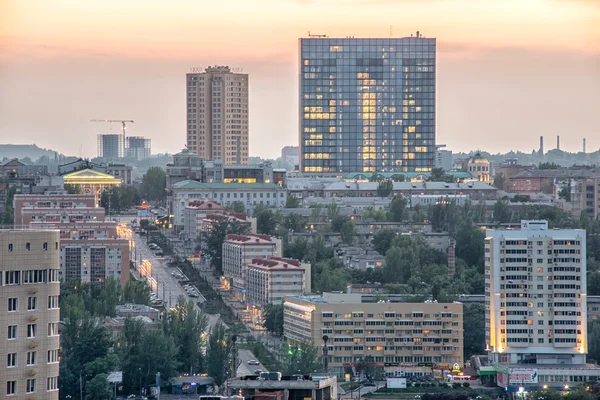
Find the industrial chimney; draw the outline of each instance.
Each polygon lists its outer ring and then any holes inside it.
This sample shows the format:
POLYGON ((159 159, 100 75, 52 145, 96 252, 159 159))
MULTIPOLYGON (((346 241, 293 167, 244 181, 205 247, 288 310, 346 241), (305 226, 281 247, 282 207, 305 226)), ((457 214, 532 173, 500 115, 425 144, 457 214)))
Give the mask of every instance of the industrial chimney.
POLYGON ((543 136, 540 136, 540 144, 539 151, 540 155, 544 156, 544 149, 543 136))
POLYGON ((586 151, 586 138, 583 138, 583 152, 585 155, 586 151))
POLYGON ((557 136, 557 150, 560 150, 560 136, 557 136))

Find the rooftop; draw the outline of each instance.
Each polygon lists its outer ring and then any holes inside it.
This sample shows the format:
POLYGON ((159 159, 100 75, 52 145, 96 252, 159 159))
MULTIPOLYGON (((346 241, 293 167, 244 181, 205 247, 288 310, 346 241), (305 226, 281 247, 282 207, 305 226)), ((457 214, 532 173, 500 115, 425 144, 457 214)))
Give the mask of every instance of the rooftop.
POLYGON ((173 185, 174 190, 204 190, 208 191, 218 189, 243 190, 272 190, 281 189, 280 185, 263 183, 218 183, 214 182, 210 183, 204 183, 192 180, 183 180, 185 181, 178 182, 173 185))
POLYGON ((304 270, 300 266, 301 262, 297 260, 279 257, 270 257, 266 258, 253 258, 251 264, 249 264, 249 268, 251 266, 272 270, 293 270, 291 269, 304 270))
MULTIPOLYGON (((476 181, 476 182, 449 183, 443 182, 393 182, 393 191, 413 191, 436 190, 443 190, 454 191, 458 190, 462 191, 477 190, 487 190, 494 191, 498 189, 489 183, 476 181)), ((379 184, 378 182, 334 182, 325 187, 324 190, 328 191, 339 190, 359 190, 376 192, 379 184)))
POLYGON ((158 310, 149 306, 141 304, 135 304, 127 303, 129 304, 117 305, 116 307, 116 311, 117 313, 138 312, 158 312, 158 310))
POLYGON ((227 234, 226 239, 227 242, 235 242, 246 243, 250 242, 255 243, 261 243, 265 244, 269 243, 273 243, 271 236, 267 235, 257 234, 246 234, 242 235, 234 234, 227 234))
POLYGON ((188 208, 193 208, 202 210, 211 209, 215 209, 222 210, 223 208, 220 204, 214 201, 208 200, 201 200, 199 201, 194 201, 189 203, 188 208))

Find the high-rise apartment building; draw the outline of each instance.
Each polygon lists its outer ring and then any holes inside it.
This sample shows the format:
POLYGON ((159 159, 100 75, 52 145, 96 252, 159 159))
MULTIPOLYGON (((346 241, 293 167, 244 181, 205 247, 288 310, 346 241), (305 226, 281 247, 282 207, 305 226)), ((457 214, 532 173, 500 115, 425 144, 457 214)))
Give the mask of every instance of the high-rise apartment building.
POLYGON ((305 173, 320 174, 391 172, 429 172, 435 163, 436 39, 424 38, 417 32, 416 37, 371 39, 353 38, 331 38, 324 36, 312 36, 299 40, 300 170, 305 173))
POLYGON ((444 370, 450 371, 455 363, 463 366, 463 303, 404 303, 401 296, 396 295, 339 293, 323 293, 323 296, 309 295, 286 298, 284 304, 284 335, 289 342, 308 343, 319 348, 323 346, 322 336, 328 335, 329 372, 341 377, 349 370, 360 374, 360 365, 366 357, 372 357, 376 367, 387 376, 430 375, 434 369, 441 378, 444 370))
POLYGON ((140 136, 127 136, 126 141, 125 156, 131 158, 138 160, 142 160, 151 157, 151 139, 140 136))
POLYGON ((97 156, 106 160, 117 160, 124 157, 124 149, 125 145, 121 134, 97 134, 97 156))
POLYGON ((59 337, 58 328, 60 319, 59 304, 60 285, 59 276, 59 231, 17 230, 0 230, 0 316, 3 332, 0 336, 0 383, 2 394, 5 398, 52 400, 58 399, 59 351, 59 337))
POLYGON ((554 364, 584 364, 587 351, 586 285, 586 231, 577 229, 548 229, 547 221, 522 221, 520 230, 504 230, 488 229, 485 240, 486 310, 486 340, 493 362, 501 363, 554 364))
POLYGON ((248 164, 248 148, 249 144, 248 125, 249 118, 248 107, 248 74, 237 73, 227 66, 212 66, 202 71, 187 73, 186 97, 187 101, 187 148, 205 160, 221 160, 227 164, 248 164))

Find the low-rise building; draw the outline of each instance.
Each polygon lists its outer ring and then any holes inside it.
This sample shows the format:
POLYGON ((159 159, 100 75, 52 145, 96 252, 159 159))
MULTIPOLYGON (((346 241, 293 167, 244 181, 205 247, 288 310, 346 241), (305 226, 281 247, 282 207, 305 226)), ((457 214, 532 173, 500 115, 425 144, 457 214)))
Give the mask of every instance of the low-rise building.
POLYGON ((184 221, 183 234, 188 239, 196 239, 202 230, 200 228, 204 219, 209 215, 218 215, 224 213, 224 208, 219 203, 209 200, 199 200, 188 203, 190 204, 184 209, 183 223, 184 221))
POLYGON ((154 321, 157 321, 161 319, 161 314, 159 310, 155 308, 141 304, 136 304, 129 303, 125 304, 116 306, 116 313, 117 317, 134 317, 141 316, 149 318, 154 321))
POLYGON ((270 162, 264 162, 257 164, 224 164, 221 160, 205 161, 205 178, 202 182, 213 183, 273 183, 273 169, 270 162))
POLYGON ((253 234, 257 234, 257 219, 248 216, 242 213, 238 213, 226 211, 222 214, 209 214, 201 220, 197 228, 196 232, 199 236, 202 232, 207 232, 211 230, 214 224, 224 221, 235 222, 244 225, 248 226, 248 233, 253 234))
POLYGON ((232 378, 227 380, 225 387, 229 390, 235 393, 241 391, 241 395, 245 398, 250 399, 263 400, 270 399, 274 400, 299 399, 332 400, 338 400, 337 389, 337 380, 335 376, 305 376, 301 381, 296 377, 284 376, 279 380, 257 380, 255 376, 251 377, 232 378))
POLYGON ((63 193, 59 194, 31 195, 18 194, 13 197, 14 219, 15 226, 27 226, 31 221, 54 222, 73 222, 70 220, 104 220, 104 209, 95 206, 95 197, 92 195, 75 195, 63 193))
POLYGON ((129 165, 112 163, 109 163, 106 167, 105 174, 111 175, 116 178, 121 180, 123 184, 130 185, 133 183, 132 176, 133 167, 129 165))
POLYGON ((281 242, 267 235, 252 234, 240 235, 228 234, 222 246, 222 267, 225 278, 229 280, 229 283, 235 298, 243 300, 247 291, 246 276, 247 267, 255 258, 265 258, 269 256, 281 256, 281 242))
POLYGON ((397 302, 397 297, 374 294, 323 293, 323 296, 311 295, 285 298, 284 307, 284 337, 291 342, 309 343, 314 346, 323 346, 323 336, 328 335, 329 371, 339 377, 351 371, 355 374, 361 374, 357 368, 365 357, 371 356, 377 368, 387 376, 398 376, 431 374, 432 368, 450 369, 455 363, 463 366, 463 303, 407 303, 397 302))
POLYGON ((253 306, 261 307, 271 303, 276 304, 282 304, 285 297, 300 295, 306 292, 306 283, 308 280, 310 289, 310 264, 301 262, 297 260, 271 256, 264 258, 255 258, 248 264, 246 276, 247 288, 246 300, 253 306))

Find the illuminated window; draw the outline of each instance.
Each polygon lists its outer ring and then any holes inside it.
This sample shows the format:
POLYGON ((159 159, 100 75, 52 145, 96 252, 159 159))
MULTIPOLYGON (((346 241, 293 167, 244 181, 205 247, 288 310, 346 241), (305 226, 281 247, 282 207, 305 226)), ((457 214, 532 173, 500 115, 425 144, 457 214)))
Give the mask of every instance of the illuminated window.
POLYGON ((414 133, 416 129, 414 126, 409 126, 408 128, 408 132, 410 133, 414 133))

